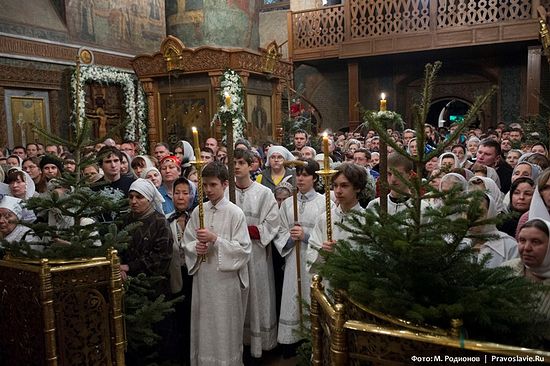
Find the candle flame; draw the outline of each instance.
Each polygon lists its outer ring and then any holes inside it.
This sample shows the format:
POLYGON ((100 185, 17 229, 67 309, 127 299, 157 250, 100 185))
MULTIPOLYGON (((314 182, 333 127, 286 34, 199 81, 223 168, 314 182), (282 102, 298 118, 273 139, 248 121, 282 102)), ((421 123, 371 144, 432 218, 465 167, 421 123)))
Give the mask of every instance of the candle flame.
POLYGON ((381 99, 384 100, 386 99, 386 94, 385 93, 381 93, 381 99))
POLYGON ((196 132, 197 130, 197 128, 193 126, 192 129, 193 132, 196 132))
POLYGON ((323 138, 327 138, 328 137, 328 133, 326 132, 327 131, 323 132, 323 138))

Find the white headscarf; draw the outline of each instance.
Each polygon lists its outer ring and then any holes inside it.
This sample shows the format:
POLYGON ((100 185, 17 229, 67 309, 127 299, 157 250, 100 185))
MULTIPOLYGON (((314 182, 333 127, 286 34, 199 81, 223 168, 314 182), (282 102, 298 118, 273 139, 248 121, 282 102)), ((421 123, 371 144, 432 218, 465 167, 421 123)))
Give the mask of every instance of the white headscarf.
POLYGON ((155 166, 149 157, 150 156, 144 155, 137 155, 139 156, 135 156, 133 160, 134 160, 139 157, 140 158, 144 160, 145 164, 144 170, 145 169, 150 168, 155 166))
POLYGON ((9 210, 15 214, 17 216, 18 220, 21 220, 22 216, 22 208, 20 204, 21 200, 18 198, 6 195, 4 195, 0 200, 0 208, 4 208, 9 210))
MULTIPOLYGON (((539 191, 539 185, 543 182, 537 182, 537 186, 535 187, 532 199, 530 204, 528 218, 530 220, 538 218, 543 220, 550 221, 550 214, 548 209, 539 191)), ((546 185, 546 182, 542 183, 546 185)))
POLYGON ((147 199, 152 205, 155 210, 163 215, 164 213, 162 205, 165 201, 161 194, 154 185, 152 181, 148 180, 149 179, 137 178, 131 185, 129 191, 135 191, 139 193, 147 199))
POLYGON ((446 152, 442 154, 441 154, 438 160, 438 167, 441 168, 442 160, 447 157, 452 157, 454 160, 453 166, 450 168, 459 168, 460 166, 460 162, 458 158, 454 153, 450 152, 446 152))
MULTIPOLYGON (((468 181, 469 185, 472 185, 472 182, 477 179, 482 179, 485 189, 484 191, 490 196, 494 202, 495 208, 497 213, 505 212, 506 209, 503 203, 503 195, 499 188, 493 180, 487 177, 475 176, 468 181)), ((468 189, 471 190, 471 188, 468 189)))
POLYGON ((538 177, 541 172, 541 169, 539 165, 531 163, 527 161, 521 161, 523 162, 519 162, 513 170, 512 175, 513 176, 519 165, 529 165, 531 168, 531 175, 527 177, 533 179, 531 180, 536 181, 538 177))
POLYGON ((454 185, 454 186, 459 185, 461 189, 461 191, 467 191, 468 185, 468 183, 466 179, 461 175, 457 173, 448 173, 443 176, 440 181, 439 187, 439 191, 442 191, 442 183, 447 180, 453 180, 455 184, 454 185))
MULTIPOLYGON (((545 278, 550 278, 550 239, 546 250, 545 256, 541 265, 537 267, 530 267, 526 265, 524 266, 528 268, 529 268, 532 273, 538 276, 547 279, 545 278)), ((547 226, 549 233, 550 231, 550 221, 541 219, 538 220, 540 220, 547 226)), ((530 218, 530 220, 528 222, 532 220, 530 218)))
POLYGON ((182 167, 185 168, 191 166, 190 162, 196 160, 194 150, 190 143, 184 140, 182 140, 179 142, 182 146, 183 150, 183 158, 188 160, 184 164, 182 161, 182 167))
POLYGON ((296 158, 289 150, 282 146, 278 145, 274 145, 270 147, 268 151, 267 156, 266 166, 269 166, 269 160, 272 154, 274 153, 278 153, 283 156, 283 157, 285 161, 289 161, 296 160, 296 158))
POLYGON ((160 172, 156 167, 152 166, 153 167, 148 167, 144 169, 141 173, 141 177, 139 178, 143 178, 146 179, 148 173, 152 171, 154 171, 158 173, 160 176, 160 172))
MULTIPOLYGON (((19 168, 13 167, 8 170, 8 173, 13 170, 15 170, 19 171, 24 174, 26 186, 26 193, 25 198, 27 199, 33 196, 36 190, 34 181, 33 180, 28 173, 19 168)), ((11 194, 11 190, 10 188, 10 192, 11 194)))
POLYGON ((12 158, 16 158, 18 161, 18 166, 16 167, 20 168, 22 167, 22 163, 23 159, 17 155, 13 154, 11 155, 9 155, 6 159, 12 158))

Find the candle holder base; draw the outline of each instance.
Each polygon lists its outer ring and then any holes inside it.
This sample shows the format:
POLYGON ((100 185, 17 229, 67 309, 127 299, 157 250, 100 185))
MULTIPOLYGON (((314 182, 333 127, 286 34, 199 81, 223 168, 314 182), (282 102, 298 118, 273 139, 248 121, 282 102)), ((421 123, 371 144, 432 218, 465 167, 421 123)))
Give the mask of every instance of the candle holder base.
POLYGON ((323 177, 326 176, 333 176, 336 172, 337 174, 337 170, 331 169, 321 169, 323 170, 316 171, 316 173, 323 177))

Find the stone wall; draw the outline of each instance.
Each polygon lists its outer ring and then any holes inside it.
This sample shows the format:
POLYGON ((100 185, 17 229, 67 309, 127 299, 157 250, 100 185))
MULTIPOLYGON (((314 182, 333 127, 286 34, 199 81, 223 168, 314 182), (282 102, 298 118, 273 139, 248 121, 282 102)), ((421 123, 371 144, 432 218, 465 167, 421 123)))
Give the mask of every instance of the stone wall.
POLYGON ((311 101, 313 105, 319 112, 323 121, 318 121, 320 130, 329 128, 337 130, 348 127, 348 101, 347 70, 345 66, 332 64, 318 68, 302 65, 295 69, 295 87, 298 92, 303 93, 304 97, 311 101))

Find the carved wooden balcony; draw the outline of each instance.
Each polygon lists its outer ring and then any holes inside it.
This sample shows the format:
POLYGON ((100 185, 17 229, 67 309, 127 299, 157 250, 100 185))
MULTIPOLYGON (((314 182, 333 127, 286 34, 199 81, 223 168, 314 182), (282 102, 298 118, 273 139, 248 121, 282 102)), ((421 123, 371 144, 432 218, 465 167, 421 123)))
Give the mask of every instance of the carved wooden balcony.
POLYGON ((347 58, 436 49, 531 40, 538 39, 538 25, 536 8, 540 5, 549 8, 550 0, 343 0, 345 4, 297 12, 289 12, 289 36, 290 54, 294 62, 326 58, 347 58))

